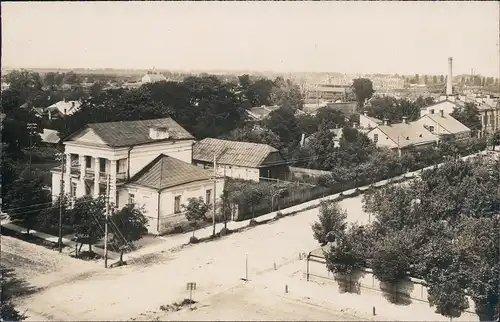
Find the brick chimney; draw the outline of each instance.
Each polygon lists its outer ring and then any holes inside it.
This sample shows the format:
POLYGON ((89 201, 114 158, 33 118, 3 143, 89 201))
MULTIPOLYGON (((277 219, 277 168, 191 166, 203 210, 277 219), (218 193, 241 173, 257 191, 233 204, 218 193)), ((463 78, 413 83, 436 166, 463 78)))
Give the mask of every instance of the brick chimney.
POLYGON ((452 57, 449 57, 448 60, 448 75, 447 80, 446 95, 449 96, 453 94, 452 89, 452 57))
POLYGON ((443 117, 444 117, 444 112, 441 108, 440 112, 440 116, 443 117))

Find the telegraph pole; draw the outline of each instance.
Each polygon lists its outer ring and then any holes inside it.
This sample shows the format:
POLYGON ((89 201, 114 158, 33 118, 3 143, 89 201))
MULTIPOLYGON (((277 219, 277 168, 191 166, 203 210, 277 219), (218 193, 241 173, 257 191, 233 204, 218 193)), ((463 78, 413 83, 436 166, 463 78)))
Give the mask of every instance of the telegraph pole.
POLYGON ((60 187, 59 208, 59 220, 58 227, 59 225, 58 242, 58 247, 59 253, 62 253, 62 220, 63 214, 64 208, 63 210, 64 194, 64 182, 65 160, 65 154, 61 152, 60 156, 61 162, 61 170, 60 187))
POLYGON ((104 262, 105 268, 107 268, 108 256, 108 226, 110 207, 110 176, 108 173, 107 177, 106 192, 106 204, 105 221, 105 225, 104 254, 104 262))
POLYGON ((31 173, 32 156, 33 136, 33 132, 37 125, 36 123, 28 123, 27 126, 27 128, 29 132, 29 173, 31 173))
POLYGON ((214 173, 213 174, 213 213, 212 217, 213 221, 213 235, 215 238, 216 230, 216 224, 215 220, 216 210, 216 183, 217 177, 216 160, 216 156, 214 152, 213 169, 214 173))

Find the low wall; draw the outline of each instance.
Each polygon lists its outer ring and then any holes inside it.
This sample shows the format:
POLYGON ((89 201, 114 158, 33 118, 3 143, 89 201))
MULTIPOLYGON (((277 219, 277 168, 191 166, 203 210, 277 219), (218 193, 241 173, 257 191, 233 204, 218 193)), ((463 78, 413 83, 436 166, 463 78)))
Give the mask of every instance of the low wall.
POLYGON ((289 167, 291 174, 292 175, 297 178, 301 178, 305 176, 308 177, 317 177, 331 174, 331 172, 329 171, 310 169, 306 168, 294 167, 289 167))
MULTIPOLYGON (((364 269, 358 273, 354 273, 350 276, 339 275, 329 272, 326 267, 326 261, 322 258, 313 257, 308 258, 304 274, 309 280, 328 282, 337 284, 342 291, 347 292, 361 294, 364 289, 374 290, 378 292, 391 302, 402 304, 410 304, 412 300, 420 301, 428 303, 428 287, 425 281, 411 277, 398 283, 397 285, 391 285, 380 281, 375 277, 370 269, 364 269)), ((475 306, 473 301, 468 296, 469 307, 465 312, 475 315, 475 306)))

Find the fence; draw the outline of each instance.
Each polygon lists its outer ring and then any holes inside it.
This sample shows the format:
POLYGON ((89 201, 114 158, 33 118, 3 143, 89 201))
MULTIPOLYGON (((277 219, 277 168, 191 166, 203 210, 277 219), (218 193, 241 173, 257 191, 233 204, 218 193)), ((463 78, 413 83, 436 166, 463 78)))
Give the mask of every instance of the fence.
MULTIPOLYGON (((326 267, 326 262, 323 255, 317 255, 317 250, 310 253, 307 259, 307 267, 305 273, 307 280, 320 280, 328 282, 337 282, 339 289, 343 292, 361 294, 363 289, 369 289, 379 292, 392 303, 405 304, 410 304, 412 300, 422 301, 428 303, 428 287, 426 282, 420 279, 409 277, 397 283, 393 284, 380 281, 375 277, 370 269, 366 268, 354 273, 345 275, 330 273, 326 267)), ((475 305, 471 298, 467 297, 469 303, 469 307, 465 312, 475 314, 475 305)))

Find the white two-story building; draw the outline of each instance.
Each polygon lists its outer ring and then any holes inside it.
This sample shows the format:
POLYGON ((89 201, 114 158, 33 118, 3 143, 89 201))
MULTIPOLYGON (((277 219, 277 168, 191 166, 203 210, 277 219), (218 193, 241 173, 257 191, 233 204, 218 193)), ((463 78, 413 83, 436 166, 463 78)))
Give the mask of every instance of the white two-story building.
MULTIPOLYGON (((109 195, 110 201, 115 207, 120 208, 130 203, 134 203, 144 208, 145 214, 149 219, 149 232, 157 233, 165 220, 178 221, 183 219, 181 207, 190 197, 201 197, 207 202, 213 202, 213 179, 211 171, 203 169, 191 164, 194 137, 171 118, 149 120, 87 124, 85 128, 73 134, 64 141, 66 160, 63 174, 60 166, 52 169, 52 192, 54 199, 60 194, 61 176, 64 190, 72 199, 87 195, 109 195), (110 182, 108 194, 106 190, 108 177, 110 182)), ((220 197, 224 184, 223 178, 218 178, 216 195, 220 197)))

